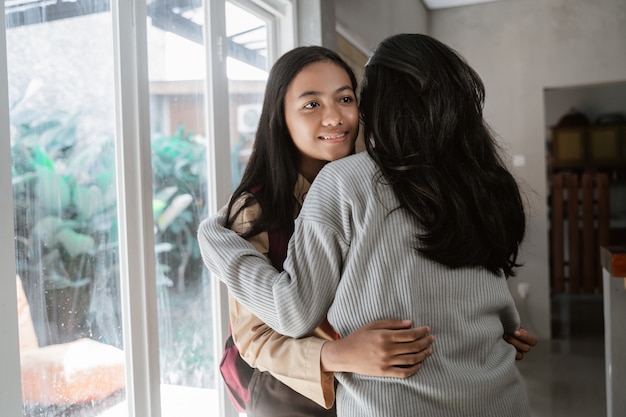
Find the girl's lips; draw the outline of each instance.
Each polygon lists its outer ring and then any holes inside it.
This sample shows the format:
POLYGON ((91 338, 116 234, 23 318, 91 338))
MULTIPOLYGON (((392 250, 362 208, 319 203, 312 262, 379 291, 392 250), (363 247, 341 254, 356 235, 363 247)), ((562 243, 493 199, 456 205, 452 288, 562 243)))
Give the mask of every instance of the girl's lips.
POLYGON ((319 136, 320 139, 325 140, 337 140, 345 138, 347 136, 348 132, 340 132, 342 133, 338 133, 330 135, 323 135, 319 136))

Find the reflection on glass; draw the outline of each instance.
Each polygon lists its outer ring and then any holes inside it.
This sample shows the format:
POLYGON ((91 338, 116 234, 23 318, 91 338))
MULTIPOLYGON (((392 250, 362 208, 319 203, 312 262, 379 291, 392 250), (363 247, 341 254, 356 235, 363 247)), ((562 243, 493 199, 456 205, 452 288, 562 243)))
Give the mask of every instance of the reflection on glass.
POLYGON ((226 29, 229 45, 227 63, 229 93, 231 160, 231 173, 233 190, 239 183, 249 158, 260 115, 266 81, 268 74, 268 59, 267 55, 268 32, 268 24, 258 16, 231 3, 226 2, 226 29))
POLYGON ((153 208, 155 223, 155 249, 157 261, 157 296, 161 380, 162 416, 193 415, 204 409, 206 415, 213 415, 218 408, 214 377, 215 356, 212 350, 212 311, 210 279, 201 260, 196 238, 197 226, 207 215, 206 143, 204 46, 203 41, 204 9, 199 2, 178 3, 166 2, 149 2, 147 23, 150 102, 150 116, 153 180, 153 208))
MULTIPOLYGON (((218 410, 216 384, 213 376, 220 359, 212 350, 212 309, 209 277, 200 257, 196 239, 197 226, 208 214, 206 166, 205 60, 202 34, 204 23, 204 7, 192 2, 186 7, 161 2, 149 4, 148 26, 151 130, 153 165, 153 184, 157 269, 162 404, 164 415, 181 415, 181 407, 207 410, 207 416, 218 410)), ((245 166, 256 127, 266 75, 267 24, 239 7, 226 3, 227 21, 231 132, 235 180, 239 181, 239 174, 245 166)))
POLYGON ((120 313, 116 189, 115 185, 112 26, 108 2, 83 1, 82 7, 61 7, 60 3, 43 5, 37 2, 5 1, 14 208, 22 386, 24 398, 24 416, 73 416, 108 408, 124 399, 124 359, 120 313), (56 16, 54 21, 46 22, 44 16, 56 16))

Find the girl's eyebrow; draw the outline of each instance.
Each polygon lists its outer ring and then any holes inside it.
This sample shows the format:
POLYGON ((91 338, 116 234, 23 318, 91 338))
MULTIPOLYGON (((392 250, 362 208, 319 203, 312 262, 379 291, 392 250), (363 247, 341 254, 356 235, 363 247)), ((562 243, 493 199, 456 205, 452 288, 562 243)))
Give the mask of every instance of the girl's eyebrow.
POLYGON ((353 89, 351 86, 347 85, 341 87, 336 90, 337 93, 342 92, 346 90, 350 90, 352 93, 353 89))
MULTIPOLYGON (((309 90, 302 93, 298 96, 298 98, 302 98, 308 96, 320 96, 322 93, 318 91, 313 90, 309 90)), ((335 93, 340 93, 345 91, 346 90, 350 90, 351 92, 353 91, 352 87, 348 85, 344 85, 335 90, 335 93)))

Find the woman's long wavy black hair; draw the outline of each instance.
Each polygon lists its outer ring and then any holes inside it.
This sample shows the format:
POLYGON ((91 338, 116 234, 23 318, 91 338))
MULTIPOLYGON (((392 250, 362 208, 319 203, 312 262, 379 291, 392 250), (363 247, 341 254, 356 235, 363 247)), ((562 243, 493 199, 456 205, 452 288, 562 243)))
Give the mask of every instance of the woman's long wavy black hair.
POLYGON ((416 34, 400 34, 388 38, 381 43, 367 63, 360 93, 360 114, 363 124, 366 149, 382 171, 381 180, 391 185, 403 208, 417 217, 426 232, 417 236, 416 248, 428 257, 450 267, 481 266, 494 273, 508 277, 515 274, 519 247, 524 237, 526 221, 523 203, 518 185, 499 155, 499 148, 482 115, 485 93, 481 78, 454 50, 429 36, 416 34))
MULTIPOLYGON (((251 155, 239 185, 235 190, 228 206, 228 219, 234 219, 237 213, 233 213, 233 204, 241 195, 254 190, 254 195, 262 209, 261 215, 252 227, 243 237, 250 237, 270 228, 278 228, 289 236, 293 230, 296 202, 293 195, 298 176, 299 152, 292 139, 285 120, 284 99, 290 84, 305 66, 318 62, 329 61, 344 69, 349 76, 353 90, 357 89, 357 80, 349 65, 336 53, 330 49, 318 46, 303 46, 291 50, 280 57, 273 66, 269 74, 260 118, 251 155)), ((254 204, 254 199, 249 198, 239 210, 254 204)))

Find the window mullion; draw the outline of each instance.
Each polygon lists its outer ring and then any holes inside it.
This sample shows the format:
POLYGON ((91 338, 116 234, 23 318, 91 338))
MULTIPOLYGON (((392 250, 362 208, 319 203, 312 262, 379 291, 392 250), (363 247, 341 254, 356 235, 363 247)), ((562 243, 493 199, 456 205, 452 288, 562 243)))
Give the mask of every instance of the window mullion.
POLYGON ((0 281, 0 334, 5 335, 7 340, 0 344, 0 351, 2 374, 0 381, 0 404, 2 404, 3 415, 22 415, 22 401, 18 327, 16 287, 14 276, 16 272, 14 238, 12 185, 11 178, 11 153, 9 121, 8 90, 6 38, 4 6, 0 12, 0 55, 3 59, 0 65, 0 138, 4 138, 0 143, 0 195, 4 196, 0 216, 0 276, 4 277, 0 281))
POLYGON ((126 392, 130 417, 141 416, 161 417, 158 333, 158 321, 156 301, 156 281, 152 200, 152 177, 149 120, 149 96, 146 23, 146 2, 114 0, 112 4, 115 60, 116 92, 116 145, 118 193, 118 215, 120 239, 120 269, 124 345, 127 361, 126 392))
MULTIPOLYGON (((227 44, 225 21, 225 0, 215 1, 205 0, 205 20, 204 43, 207 49, 205 54, 206 60, 206 81, 207 91, 205 95, 207 131, 207 162, 208 178, 209 214, 215 213, 227 199, 231 191, 230 162, 229 126, 228 91, 226 66, 227 44)), ((226 287, 214 278, 212 282, 213 313, 214 317, 213 336, 214 343, 213 350, 217 354, 222 352, 224 342, 228 336, 229 323, 228 308, 228 297, 226 287)), ((222 383, 217 383, 216 387, 219 401, 219 415, 226 417, 236 417, 237 413, 231 403, 222 383)), ((219 367, 215 366, 215 380, 220 381, 219 367)))

